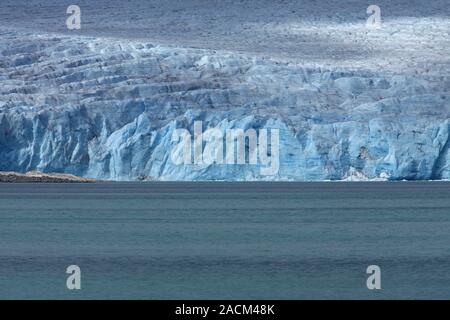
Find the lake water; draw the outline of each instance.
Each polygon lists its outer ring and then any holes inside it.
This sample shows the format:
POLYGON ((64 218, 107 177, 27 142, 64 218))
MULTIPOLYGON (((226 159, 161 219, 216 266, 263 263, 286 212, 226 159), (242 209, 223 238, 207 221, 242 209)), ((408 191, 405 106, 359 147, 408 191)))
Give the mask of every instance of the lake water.
POLYGON ((87 299, 92 298, 176 299, 307 299, 450 298, 450 182, 405 182, 375 183, 110 183, 88 184, 0 184, 0 299, 25 298, 87 299), (381 269, 382 290, 368 290, 366 286, 366 267, 377 264, 381 269), (66 287, 66 267, 74 264, 80 266, 82 289, 70 291, 66 287))

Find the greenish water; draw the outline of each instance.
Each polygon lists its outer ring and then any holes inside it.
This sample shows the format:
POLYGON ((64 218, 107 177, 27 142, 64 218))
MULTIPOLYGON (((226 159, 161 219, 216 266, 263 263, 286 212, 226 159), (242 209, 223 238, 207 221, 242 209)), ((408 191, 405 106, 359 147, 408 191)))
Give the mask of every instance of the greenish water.
POLYGON ((0 184, 0 299, 20 298, 31 299, 41 298, 74 299, 102 298, 167 299, 330 299, 424 298, 450 299, 450 183, 442 182, 392 183, 147 183, 63 184, 0 184), (66 267, 73 264, 79 265, 82 271, 82 290, 69 291, 66 287, 66 267), (366 288, 366 267, 373 264, 381 266, 382 289, 374 292, 366 288))

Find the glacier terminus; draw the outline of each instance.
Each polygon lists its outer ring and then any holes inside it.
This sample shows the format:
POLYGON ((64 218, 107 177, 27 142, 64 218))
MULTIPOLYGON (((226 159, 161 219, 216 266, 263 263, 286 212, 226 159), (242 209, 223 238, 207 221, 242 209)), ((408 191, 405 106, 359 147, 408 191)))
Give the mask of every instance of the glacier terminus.
MULTIPOLYGON (((140 180, 275 180, 311 181, 332 180, 433 180, 450 179, 450 71, 448 34, 450 19, 446 14, 410 21, 403 17, 384 18, 381 30, 365 30, 364 5, 361 20, 349 19, 322 25, 322 20, 284 23, 269 20, 265 36, 269 41, 263 46, 257 22, 231 26, 229 32, 218 24, 210 27, 222 36, 203 41, 202 35, 194 39, 189 28, 185 31, 186 44, 182 38, 167 37, 173 46, 158 40, 128 39, 101 34, 54 32, 31 29, 40 26, 43 20, 30 21, 30 26, 9 25, 0 29, 0 171, 33 171, 66 173, 103 180, 135 181, 140 180), (204 131, 215 127, 221 130, 276 130, 279 134, 279 167, 275 175, 261 174, 261 163, 224 165, 214 163, 181 165, 171 160, 171 153, 177 142, 172 139, 177 130, 192 132, 195 122, 202 122, 204 131), (241 41, 237 27, 254 31, 256 35, 247 42, 241 41), (242 50, 237 50, 229 39, 243 42, 242 50), (309 34, 315 35, 311 43, 297 38, 309 34), (333 53, 326 50, 336 43, 342 46, 333 53), (284 31, 286 44, 276 44, 284 31)), ((239 20, 238 8, 229 15, 239 20)), ((207 22, 188 20, 187 25, 207 22)))

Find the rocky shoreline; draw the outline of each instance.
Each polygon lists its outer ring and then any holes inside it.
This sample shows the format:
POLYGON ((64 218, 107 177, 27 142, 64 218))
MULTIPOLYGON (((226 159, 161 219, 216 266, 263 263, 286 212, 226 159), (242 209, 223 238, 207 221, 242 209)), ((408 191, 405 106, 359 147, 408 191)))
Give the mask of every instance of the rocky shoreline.
POLYGON ((25 173, 11 172, 0 172, 0 183, 56 183, 91 183, 96 181, 95 179, 85 178, 69 174, 53 173, 43 173, 35 171, 25 173))

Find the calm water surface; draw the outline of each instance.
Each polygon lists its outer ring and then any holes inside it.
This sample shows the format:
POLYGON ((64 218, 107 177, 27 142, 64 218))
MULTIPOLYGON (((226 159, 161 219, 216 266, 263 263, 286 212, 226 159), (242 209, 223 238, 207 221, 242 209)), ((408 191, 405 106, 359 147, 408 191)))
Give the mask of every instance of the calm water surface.
POLYGON ((450 299, 450 182, 400 182, 395 183, 144 183, 54 184, 0 184, 0 299, 22 298, 29 299, 41 298, 74 299, 101 298, 166 299, 328 299, 425 298, 450 299), (366 267, 373 264, 380 265, 382 272, 382 290, 370 292, 366 287, 366 267), (82 271, 82 291, 66 290, 66 267, 73 264, 79 265, 82 271))

